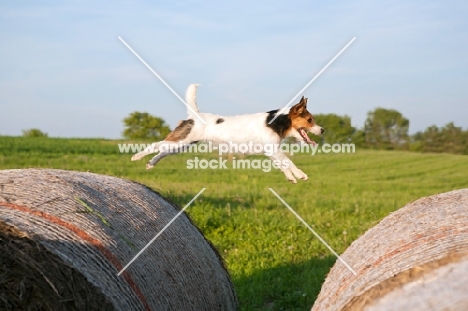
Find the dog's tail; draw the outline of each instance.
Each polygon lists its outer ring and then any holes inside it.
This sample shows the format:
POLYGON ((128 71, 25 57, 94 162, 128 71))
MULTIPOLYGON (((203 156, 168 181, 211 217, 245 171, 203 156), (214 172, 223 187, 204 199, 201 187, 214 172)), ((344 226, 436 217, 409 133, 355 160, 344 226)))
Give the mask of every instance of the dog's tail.
POLYGON ((197 113, 199 112, 196 100, 197 91, 197 87, 201 85, 199 84, 190 84, 186 92, 186 101, 188 105, 187 109, 188 117, 191 118, 189 117, 195 118, 197 113))

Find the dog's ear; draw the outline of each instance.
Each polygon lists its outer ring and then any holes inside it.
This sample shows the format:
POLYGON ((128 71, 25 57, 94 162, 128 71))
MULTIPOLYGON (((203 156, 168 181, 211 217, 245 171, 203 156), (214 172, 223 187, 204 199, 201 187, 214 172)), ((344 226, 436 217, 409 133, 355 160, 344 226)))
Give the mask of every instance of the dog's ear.
POLYGON ((293 106, 290 111, 290 114, 296 115, 300 115, 306 110, 307 106, 307 99, 306 97, 305 99, 303 95, 299 103, 293 106))

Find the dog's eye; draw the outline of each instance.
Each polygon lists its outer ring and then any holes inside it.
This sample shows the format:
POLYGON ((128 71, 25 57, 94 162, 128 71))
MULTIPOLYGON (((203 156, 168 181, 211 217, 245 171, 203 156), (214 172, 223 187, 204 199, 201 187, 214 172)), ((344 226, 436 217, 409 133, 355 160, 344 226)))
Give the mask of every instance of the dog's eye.
POLYGON ((306 121, 308 121, 308 123, 312 123, 312 118, 310 118, 306 121))

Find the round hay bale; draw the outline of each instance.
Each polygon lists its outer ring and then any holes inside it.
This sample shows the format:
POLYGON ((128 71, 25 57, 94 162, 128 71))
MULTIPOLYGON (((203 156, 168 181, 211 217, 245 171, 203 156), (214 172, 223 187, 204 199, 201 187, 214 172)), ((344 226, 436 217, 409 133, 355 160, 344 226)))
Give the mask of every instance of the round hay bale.
POLYGON ((388 216, 358 239, 352 243, 341 257, 356 271, 357 275, 352 274, 341 262, 337 261, 326 278, 319 295, 311 310, 468 310, 467 286, 468 282, 468 188, 423 198, 409 204, 388 216))
POLYGON ((180 215, 119 277, 118 272, 181 210, 150 189, 137 183, 117 178, 89 173, 44 169, 0 170, 0 309, 5 310, 174 310, 237 310, 237 301, 230 278, 218 253, 185 214, 180 215))

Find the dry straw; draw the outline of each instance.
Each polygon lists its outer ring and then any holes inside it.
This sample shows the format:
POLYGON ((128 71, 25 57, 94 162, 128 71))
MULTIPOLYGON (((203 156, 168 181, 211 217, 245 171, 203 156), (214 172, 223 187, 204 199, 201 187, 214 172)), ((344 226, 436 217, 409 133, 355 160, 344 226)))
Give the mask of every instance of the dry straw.
POLYGON ((17 309, 32 310, 52 309, 61 310, 236 310, 237 302, 231 281, 219 255, 184 213, 120 276, 116 276, 120 269, 179 212, 178 208, 147 187, 134 182, 97 174, 44 169, 0 170, 0 309, 13 310, 17 309))
POLYGON ((336 263, 327 277, 318 298, 311 310, 468 310, 467 286, 468 282, 468 188, 423 198, 409 204, 387 217, 357 240, 341 255, 358 273, 354 276, 340 263, 336 263))

